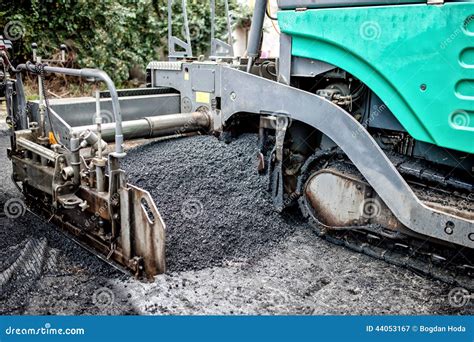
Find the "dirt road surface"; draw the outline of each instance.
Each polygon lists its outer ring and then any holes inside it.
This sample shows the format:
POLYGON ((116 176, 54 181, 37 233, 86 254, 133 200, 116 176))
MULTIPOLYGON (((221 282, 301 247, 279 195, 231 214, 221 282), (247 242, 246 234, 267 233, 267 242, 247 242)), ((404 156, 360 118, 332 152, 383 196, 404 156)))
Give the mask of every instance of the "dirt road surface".
POLYGON ((66 238, 51 225, 22 210, 22 197, 10 180, 11 169, 6 153, 10 138, 4 134, 0 140, 0 314, 277 314, 318 314, 473 314, 473 307, 453 308, 448 301, 449 286, 332 244, 318 238, 304 222, 289 214, 281 216, 272 211, 265 178, 258 175, 255 168, 256 137, 248 136, 228 144, 211 137, 195 137, 157 143, 140 148, 130 154, 124 165, 129 172, 131 180, 151 192, 168 227, 167 247, 168 273, 156 277, 154 282, 141 282, 121 273, 66 238))

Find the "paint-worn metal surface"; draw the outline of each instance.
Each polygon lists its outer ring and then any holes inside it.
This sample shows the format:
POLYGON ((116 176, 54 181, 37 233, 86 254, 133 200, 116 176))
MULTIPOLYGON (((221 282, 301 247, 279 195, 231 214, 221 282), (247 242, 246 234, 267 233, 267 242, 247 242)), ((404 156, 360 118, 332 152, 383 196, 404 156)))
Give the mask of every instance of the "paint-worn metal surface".
POLYGON ((379 96, 395 115, 406 130, 416 139, 441 146, 474 154, 474 47, 474 2, 445 3, 441 6, 411 5, 311 9, 303 11, 283 10, 277 14, 281 31, 292 36, 292 52, 294 56, 316 59, 335 65, 349 72, 366 84, 379 96))

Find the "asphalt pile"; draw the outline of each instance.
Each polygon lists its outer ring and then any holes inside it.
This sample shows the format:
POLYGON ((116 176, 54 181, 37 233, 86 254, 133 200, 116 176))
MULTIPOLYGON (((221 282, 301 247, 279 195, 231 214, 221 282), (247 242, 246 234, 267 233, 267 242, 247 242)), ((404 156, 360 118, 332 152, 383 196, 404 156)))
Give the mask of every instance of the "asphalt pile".
POLYGON ((163 141, 142 146, 130 151, 122 166, 128 172, 129 182, 150 192, 167 226, 166 256, 168 272, 196 270, 238 262, 249 262, 269 254, 277 244, 292 234, 301 222, 296 222, 294 217, 279 214, 274 211, 268 191, 268 178, 258 174, 256 166, 257 144, 257 135, 247 134, 228 144, 212 136, 195 136, 177 140, 163 141))

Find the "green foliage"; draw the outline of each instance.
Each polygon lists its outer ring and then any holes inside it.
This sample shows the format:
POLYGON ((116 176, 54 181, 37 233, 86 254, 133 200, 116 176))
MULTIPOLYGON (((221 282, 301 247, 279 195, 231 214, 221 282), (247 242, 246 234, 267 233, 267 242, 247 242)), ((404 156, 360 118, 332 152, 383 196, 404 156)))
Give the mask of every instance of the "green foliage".
MULTIPOLYGON (((22 34, 21 38, 14 41, 14 54, 18 62, 29 59, 31 55, 31 43, 35 41, 39 45, 38 54, 49 58, 54 53, 58 53, 61 42, 68 45, 75 67, 93 67, 102 69, 109 73, 116 83, 121 84, 129 79, 129 70, 138 65, 142 70, 149 61, 165 58, 167 51, 167 0, 120 0, 116 1, 100 0, 55 0, 2 0, 0 7, 0 28, 12 28, 11 22, 15 23, 22 34)), ((187 7, 194 55, 207 54, 210 43, 210 14, 209 1, 188 0, 187 7)), ((173 33, 184 40, 181 1, 173 0, 173 33)), ((216 0, 216 36, 222 39, 226 29, 224 1, 216 0)), ((234 17, 238 17, 242 10, 231 0, 230 5, 234 17)))

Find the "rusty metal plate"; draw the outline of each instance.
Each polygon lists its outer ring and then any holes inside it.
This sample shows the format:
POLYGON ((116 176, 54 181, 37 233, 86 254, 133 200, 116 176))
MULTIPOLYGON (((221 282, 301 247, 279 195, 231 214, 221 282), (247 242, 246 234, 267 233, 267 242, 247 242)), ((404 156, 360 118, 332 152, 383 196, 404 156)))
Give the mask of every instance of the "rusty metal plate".
POLYGON ((124 262, 130 263, 134 259, 140 259, 144 269, 144 273, 150 276, 164 273, 166 269, 165 256, 165 225, 153 200, 148 192, 132 185, 128 185, 127 188, 122 189, 120 194, 121 200, 121 245, 124 262), (131 212, 126 212, 128 207, 131 212))
POLYGON ((309 179, 306 185, 305 192, 307 198, 320 222, 330 228, 355 227, 370 224, 378 224, 384 227, 397 231, 404 227, 396 218, 386 205, 368 184, 358 179, 332 170, 328 169, 316 173, 309 179))

